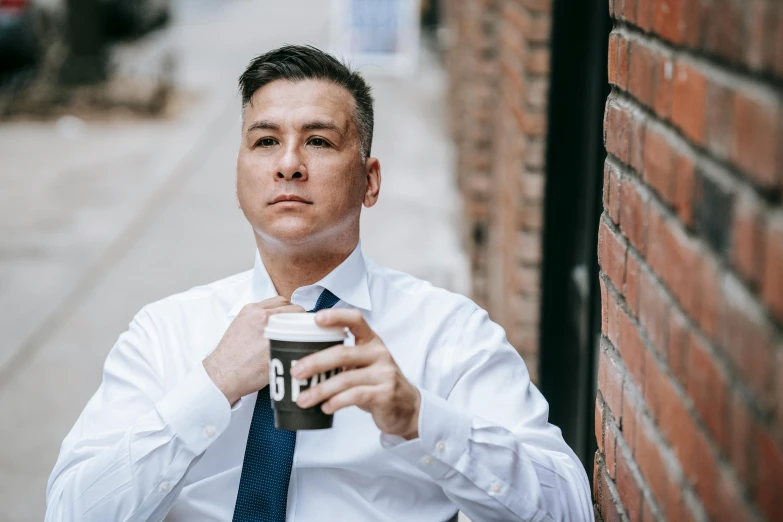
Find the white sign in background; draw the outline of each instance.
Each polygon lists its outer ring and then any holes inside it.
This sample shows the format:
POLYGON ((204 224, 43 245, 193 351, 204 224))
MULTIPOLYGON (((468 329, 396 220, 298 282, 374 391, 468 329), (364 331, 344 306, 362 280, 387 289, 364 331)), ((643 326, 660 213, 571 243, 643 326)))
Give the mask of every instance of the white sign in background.
POLYGON ((395 75, 409 75, 415 73, 418 63, 420 28, 420 0, 332 0, 331 41, 332 51, 345 59, 364 74, 395 75))

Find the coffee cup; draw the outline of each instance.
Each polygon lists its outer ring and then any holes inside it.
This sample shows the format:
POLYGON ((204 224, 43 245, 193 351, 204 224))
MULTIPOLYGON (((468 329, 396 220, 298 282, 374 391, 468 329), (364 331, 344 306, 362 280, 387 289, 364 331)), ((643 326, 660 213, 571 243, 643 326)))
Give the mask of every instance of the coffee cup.
POLYGON ((291 376, 291 369, 300 360, 309 355, 344 342, 347 336, 344 328, 324 328, 317 325, 313 313, 283 313, 270 315, 264 334, 270 343, 269 386, 269 393, 274 414, 276 428, 287 430, 304 430, 327 429, 332 427, 333 415, 324 413, 319 404, 309 408, 300 408, 296 403, 300 393, 339 373, 340 369, 336 369, 315 375, 308 379, 296 379, 291 376))

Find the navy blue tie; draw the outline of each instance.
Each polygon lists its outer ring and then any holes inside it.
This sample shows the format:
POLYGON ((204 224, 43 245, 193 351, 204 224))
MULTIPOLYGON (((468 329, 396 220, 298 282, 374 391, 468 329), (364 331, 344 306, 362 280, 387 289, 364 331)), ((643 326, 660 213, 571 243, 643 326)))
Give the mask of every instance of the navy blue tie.
MULTIPOLYGON (((232 522, 285 522, 287 497, 296 440, 296 432, 276 429, 274 425, 274 416, 268 386, 259 391, 248 436, 236 504, 232 522)), ((326 288, 318 298, 315 308, 311 312, 333 307, 340 299, 326 288)))

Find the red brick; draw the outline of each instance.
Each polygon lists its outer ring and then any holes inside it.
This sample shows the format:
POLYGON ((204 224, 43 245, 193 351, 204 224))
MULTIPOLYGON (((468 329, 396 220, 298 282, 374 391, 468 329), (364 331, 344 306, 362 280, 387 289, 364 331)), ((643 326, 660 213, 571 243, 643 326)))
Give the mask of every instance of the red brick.
POLYGON ((667 201, 672 201, 672 181, 674 154, 668 137, 661 128, 648 126, 645 134, 644 165, 644 180, 667 201))
POLYGON ((544 193, 544 184, 545 182, 543 174, 538 172, 533 172, 526 170, 521 177, 521 194, 525 199, 532 200, 542 200, 544 193))
POLYGON ((710 253, 703 250, 696 255, 693 267, 694 271, 693 281, 695 285, 694 290, 695 306, 693 310, 693 318, 708 338, 715 339, 717 334, 720 300, 720 284, 717 263, 710 253))
POLYGON ((646 31, 648 31, 652 28, 653 22, 653 8, 654 0, 638 0, 637 10, 636 25, 646 31))
POLYGON ((717 484, 715 492, 712 499, 704 503, 713 520, 717 522, 734 522, 754 519, 751 508, 745 500, 743 495, 742 486, 733 475, 723 468, 717 476, 717 484))
POLYGON ((779 322, 783 323, 783 211, 779 211, 770 218, 764 240, 765 248, 764 273, 763 277, 762 294, 763 301, 779 322))
POLYGON ((722 283, 722 312, 719 335, 719 345, 763 407, 770 405, 773 393, 773 360, 771 329, 760 306, 738 281, 731 277, 724 277, 722 283))
POLYGON ((734 112, 734 90, 715 82, 710 82, 707 92, 707 115, 706 144, 710 151, 717 157, 725 160, 730 157, 734 136, 733 116, 734 112))
POLYGON ((617 364, 605 350, 601 350, 599 361, 599 388, 610 411, 616 424, 620 424, 622 418, 623 382, 622 372, 617 364))
POLYGON ((693 203, 695 179, 694 159, 686 153, 677 153, 674 162, 674 168, 672 194, 672 204, 679 218, 685 225, 693 226, 693 203))
POLYGON ((626 266, 626 276, 623 291, 627 305, 633 314, 638 317, 639 313, 639 280, 640 268, 639 263, 634 255, 630 253, 627 255, 626 266))
POLYGON ((694 242, 684 234, 676 224, 663 215, 657 205, 650 205, 650 213, 648 242, 649 246, 648 259, 651 268, 663 281, 674 297, 685 310, 692 315, 696 308, 695 297, 694 293, 696 288, 693 270, 697 254, 694 242))
POLYGON ((704 144, 706 99, 706 81, 703 75, 687 64, 682 62, 676 62, 674 73, 672 108, 672 122, 681 129, 685 135, 699 145, 704 144))
POLYGON ((645 44, 638 40, 631 40, 630 45, 630 59, 629 82, 628 91, 643 104, 648 107, 652 107, 654 100, 655 76, 656 62, 654 53, 645 44))
POLYGON ((745 33, 746 43, 744 51, 744 61, 747 66, 752 69, 758 70, 762 69, 765 63, 764 59, 765 41, 767 34, 766 30, 768 17, 768 2, 764 0, 751 0, 746 11, 745 24, 745 33))
POLYGON ((655 350, 664 358, 667 353, 668 323, 669 305, 658 282, 654 280, 649 272, 642 269, 639 280, 639 316, 640 322, 652 343, 655 350))
POLYGON ((664 510, 666 515, 666 519, 670 521, 684 521, 688 519, 688 511, 685 505, 684 493, 684 489, 679 480, 671 479, 668 483, 668 489, 666 498, 664 502, 664 510))
POLYGON ((599 284, 601 295, 601 304, 602 310, 601 314, 602 318, 602 325, 601 329, 604 335, 608 335, 608 315, 607 311, 608 307, 608 298, 606 285, 603 278, 599 276, 599 284))
POLYGON ((613 31, 610 35, 608 50, 608 64, 607 68, 608 76, 608 82, 611 84, 616 84, 618 55, 619 52, 618 47, 618 42, 620 38, 618 33, 613 31))
POLYGON ((636 430, 640 413, 639 400, 629 387, 624 390, 623 399, 622 425, 621 430, 626 443, 632 452, 635 452, 636 430))
POLYGON ((698 496, 703 499, 709 499, 714 489, 718 470, 718 461, 717 457, 713 452, 704 433, 699 428, 694 428, 686 432, 694 437, 689 441, 683 439, 683 443, 686 444, 685 459, 681 461, 683 465, 684 472, 693 486, 698 496))
POLYGON ((519 245, 518 254, 521 261, 529 263, 540 263, 541 259, 541 241, 540 234, 535 232, 521 231, 518 233, 519 245))
POLYGON ((619 171, 607 163, 605 169, 604 205, 609 216, 615 224, 619 223, 620 216, 621 194, 620 192, 622 183, 619 171))
POLYGON ((624 240, 610 228, 604 221, 599 225, 598 244, 598 261, 601 268, 609 277, 616 288, 623 288, 623 284, 625 279, 625 266, 626 262, 627 246, 624 240))
POLYGON ((640 110, 634 109, 630 114, 630 124, 631 128, 630 143, 630 166, 641 175, 644 169, 645 141, 645 137, 647 122, 645 115, 640 110))
POLYGON ((637 439, 634 457, 645 480, 649 486, 653 495, 659 503, 666 499, 667 491, 667 474, 664 464, 664 458, 658 448, 662 444, 655 432, 652 422, 643 415, 640 418, 639 427, 636 433, 637 439))
POLYGON ((671 55, 662 55, 656 58, 657 65, 654 110, 659 117, 667 120, 671 117, 673 76, 674 64, 671 55))
POLYGON ((550 50, 548 46, 546 47, 538 47, 528 48, 525 57, 524 63, 526 72, 529 74, 538 75, 548 75, 550 71, 550 50))
POLYGON ((643 499, 643 516, 642 518, 643 522, 655 522, 659 520, 657 513, 653 505, 653 499, 649 495, 645 495, 643 499))
POLYGON ((758 459, 758 479, 755 499, 760 509, 770 521, 778 521, 783 520, 783 504, 781 500, 781 485, 783 485, 783 449, 777 444, 773 440, 765 430, 757 430, 758 459))
POLYGON ((619 340, 619 319, 620 309, 615 297, 615 294, 607 288, 607 337, 613 346, 617 347, 619 340))
POLYGON ((623 233, 634 247, 643 255, 645 255, 646 249, 646 243, 647 229, 649 198, 647 194, 643 193, 638 185, 634 182, 626 178, 623 182, 621 188, 621 199, 623 203, 620 209, 620 227, 623 233))
POLYGON ((617 460, 617 476, 616 483, 619 496, 622 500, 624 506, 630 521, 639 521, 641 516, 641 507, 642 493, 640 488, 633 476, 628 463, 622 453, 618 451, 617 460))
POLYGON ((705 46, 711 52, 733 62, 738 62, 741 52, 741 28, 743 24, 742 10, 734 0, 713 0, 706 25, 706 39, 705 46))
POLYGON ((629 126, 630 121, 628 111, 611 101, 607 103, 605 119, 605 144, 607 152, 613 154, 624 163, 628 162, 630 150, 630 143, 629 126))
POLYGON ((773 188, 779 186, 780 181, 777 177, 777 171, 779 164, 779 153, 781 140, 780 125, 780 105, 777 99, 757 93, 753 95, 745 92, 736 92, 734 99, 734 126, 735 130, 731 158, 732 162, 747 173, 753 181, 766 188, 773 188))
POLYGON ((765 61, 768 69, 772 70, 778 77, 783 76, 783 6, 775 2, 770 2, 770 11, 768 14, 768 31, 765 57, 765 61))
POLYGON ((543 209, 541 203, 536 203, 523 201, 517 207, 517 216, 519 228, 524 230, 539 231, 542 229, 543 221, 543 209))
POLYGON ((597 443, 597 448, 600 453, 604 453, 604 420, 605 408, 603 402, 600 397, 596 397, 595 416, 595 435, 597 443))
POLYGON ((668 323, 669 328, 668 347, 668 362, 671 372, 681 385, 686 386, 688 381, 688 362, 689 358, 688 353, 690 332, 686 324, 684 316, 675 309, 672 308, 668 323))
POLYGON ((618 60, 616 86, 626 91, 628 85, 629 63, 629 41, 624 37, 622 36, 618 43, 618 60))
POLYGON ((731 446, 730 461, 740 480, 750 488, 755 483, 756 458, 756 428, 749 407, 736 391, 731 397, 730 411, 731 419, 731 446))
POLYGON ((605 460, 606 469, 610 477, 614 479, 616 475, 616 443, 617 437, 616 428, 613 424, 609 424, 606 429, 605 460))
POLYGON ((765 252, 761 216, 762 204, 759 198, 750 190, 740 192, 735 199, 732 225, 730 257, 732 264, 739 274, 754 288, 758 286, 761 276, 763 257, 758 253, 765 252))
POLYGON ((691 334, 689 346, 688 379, 687 390, 698 412, 711 435, 725 454, 730 454, 729 445, 730 439, 728 429, 728 423, 727 413, 729 409, 728 396, 729 390, 728 377, 718 365, 714 357, 700 338, 696 334, 691 334))
POLYGON ((517 291, 522 295, 536 296, 540 295, 540 271, 536 266, 536 268, 521 266, 514 271, 514 275, 517 283, 517 291))
POLYGON ((593 479, 593 500, 594 504, 600 506, 601 498, 600 496, 603 486, 601 483, 601 478, 603 474, 602 469, 602 464, 600 460, 601 454, 597 451, 594 456, 593 479))
POLYGON ((654 0, 653 29, 657 33, 663 38, 670 41, 679 43, 680 39, 680 31, 678 25, 680 21, 681 4, 682 0, 654 0))
POLYGON ((609 484, 614 484, 608 474, 604 473, 602 477, 602 482, 603 488, 602 493, 601 512, 604 522, 620 522, 622 519, 620 511, 614 501, 612 493, 609 484))
POLYGON ((682 441, 689 441, 693 438, 689 432, 694 430, 695 426, 683 401, 670 379, 662 371, 657 379, 657 397, 659 412, 657 421, 663 435, 670 443, 679 461, 683 462, 689 448, 682 441))
POLYGON ((617 347, 630 374, 640 390, 644 389, 644 372, 645 348, 638 330, 636 326, 621 308, 619 311, 619 341, 617 347))
POLYGON ((552 0, 521 0, 523 6, 532 12, 549 13, 552 11, 552 0))

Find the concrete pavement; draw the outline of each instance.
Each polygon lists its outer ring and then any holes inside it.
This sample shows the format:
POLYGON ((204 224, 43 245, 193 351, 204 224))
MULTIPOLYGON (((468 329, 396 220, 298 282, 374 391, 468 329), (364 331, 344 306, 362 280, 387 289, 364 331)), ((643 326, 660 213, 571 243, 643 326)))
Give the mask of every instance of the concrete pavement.
MULTIPOLYGON (((327 44, 328 3, 312 0, 269 4, 238 0, 184 0, 177 4, 176 21, 168 36, 179 53, 179 96, 176 110, 167 118, 143 120, 126 116, 88 118, 85 126, 61 133, 52 122, 12 122, 0 124, 0 262, 0 394, 0 520, 7 522, 39 521, 43 519, 45 486, 62 439, 99 383, 102 364, 109 349, 140 306, 165 296, 252 267, 253 235, 234 203, 233 176, 239 128, 239 106, 235 79, 252 56, 281 43, 327 44)), ((376 260, 463 293, 468 289, 466 260, 459 246, 457 195, 452 177, 452 153, 444 122, 445 77, 433 58, 425 54, 425 65, 414 79, 371 78, 377 100, 374 154, 382 160, 383 182, 380 203, 362 217, 364 251, 376 260)))

